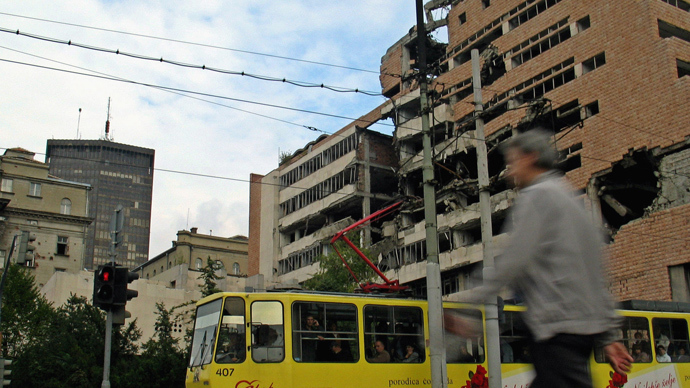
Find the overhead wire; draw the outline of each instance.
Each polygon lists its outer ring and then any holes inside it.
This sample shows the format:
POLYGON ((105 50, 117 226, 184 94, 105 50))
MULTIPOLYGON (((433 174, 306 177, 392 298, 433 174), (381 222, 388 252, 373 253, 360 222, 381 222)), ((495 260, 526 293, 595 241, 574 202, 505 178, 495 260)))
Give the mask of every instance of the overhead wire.
POLYGON ((38 40, 86 49, 94 51, 119 55, 142 60, 164 63, 186 68, 198 69, 223 74, 247 77, 263 81, 278 82, 306 88, 320 88, 342 93, 360 93, 366 95, 379 97, 384 95, 381 93, 354 88, 348 88, 320 83, 313 83, 309 82, 249 73, 244 71, 238 71, 222 69, 203 65, 193 64, 166 59, 162 57, 156 57, 139 54, 130 53, 116 49, 109 49, 80 43, 69 40, 65 40, 37 35, 19 31, 20 30, 12 30, 0 27, 0 32, 9 33, 14 35, 27 37, 38 40))
MULTIPOLYGON (((322 66, 338 68, 355 71, 377 74, 383 74, 379 71, 371 70, 348 66, 308 60, 247 50, 231 48, 203 43, 167 38, 144 34, 104 28, 74 23, 64 22, 42 18, 32 17, 4 12, 0 12, 0 15, 8 16, 63 25, 113 33, 144 38, 171 42, 183 44, 242 53, 247 54, 292 61, 322 66)), ((385 75, 400 78, 400 74, 382 73, 385 75)))
MULTIPOLYGON (((332 133, 321 130, 314 127, 292 122, 282 119, 235 107, 217 102, 178 92, 159 88, 151 85, 152 88, 173 94, 200 101, 234 110, 253 115, 284 123, 290 125, 302 127, 314 131, 321 132, 326 134, 333 135, 332 133)), ((0 48, 19 53, 29 56, 52 62, 90 72, 119 79, 126 80, 125 78, 119 77, 78 66, 64 62, 37 55, 3 46, 0 45, 0 48)))

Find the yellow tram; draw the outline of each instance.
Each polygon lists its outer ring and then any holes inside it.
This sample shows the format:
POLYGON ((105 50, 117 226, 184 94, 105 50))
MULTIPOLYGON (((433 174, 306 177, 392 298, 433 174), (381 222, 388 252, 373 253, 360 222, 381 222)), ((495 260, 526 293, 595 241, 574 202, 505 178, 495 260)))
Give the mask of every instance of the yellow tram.
MULTIPOLYGON (((192 344, 192 350, 186 378, 186 387, 269 388, 336 388, 340 387, 407 388, 430 386, 427 305, 425 301, 382 296, 330 294, 303 292, 276 292, 272 293, 217 293, 198 302, 192 344)), ((663 302, 632 301, 624 303, 619 313, 625 318, 619 333, 621 340, 635 355, 637 361, 627 378, 615 375, 603 358, 603 351, 595 350, 590 362, 594 387, 670 388, 675 387, 690 387, 690 366, 688 322, 690 318, 690 304, 663 302), (657 345, 663 346, 668 357, 663 357, 657 345)), ((518 313, 524 308, 506 304, 500 319, 500 341, 503 388, 527 388, 534 375, 527 346, 527 330, 518 313)), ((448 378, 448 386, 455 388, 471 387, 472 377, 476 383, 487 377, 486 341, 482 333, 473 338, 461 338, 445 332, 448 378)), ((481 319, 484 315, 481 307, 445 302, 444 309, 460 310, 481 319)))

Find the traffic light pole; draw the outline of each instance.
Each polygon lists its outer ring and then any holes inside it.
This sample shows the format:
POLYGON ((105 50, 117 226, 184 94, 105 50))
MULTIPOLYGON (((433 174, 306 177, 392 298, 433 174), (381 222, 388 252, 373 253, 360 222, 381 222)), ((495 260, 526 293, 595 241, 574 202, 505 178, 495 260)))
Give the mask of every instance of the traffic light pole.
MULTIPOLYGON (((113 318, 112 305, 107 312, 105 336, 104 356, 103 379, 101 387, 104 388, 109 388, 111 387, 109 379, 110 372, 111 350, 111 342, 113 322, 113 318)), ((116 248, 119 244, 121 240, 121 230, 122 230, 124 214, 122 205, 118 205, 115 210, 110 224, 111 234, 111 246, 109 252, 112 266, 116 267, 116 257, 117 255, 116 248)))

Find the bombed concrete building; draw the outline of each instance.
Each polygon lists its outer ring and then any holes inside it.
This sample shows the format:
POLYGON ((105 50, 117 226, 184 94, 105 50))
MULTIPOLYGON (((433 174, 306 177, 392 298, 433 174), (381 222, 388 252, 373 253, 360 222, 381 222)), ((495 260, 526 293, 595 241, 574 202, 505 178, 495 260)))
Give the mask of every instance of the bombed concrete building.
MULTIPOLYGON (((492 214, 495 244, 501 246, 501 226, 515 193, 500 178, 505 166, 497 147, 514 134, 542 125, 554 129, 554 143, 562 155, 559 166, 594 216, 602 219, 609 233, 609 254, 610 289, 619 300, 632 298, 687 301, 690 270, 688 223, 690 104, 690 3, 683 0, 628 0, 615 2, 560 0, 491 0, 434 1, 426 3, 427 30, 447 28, 448 44, 428 39, 428 53, 431 108, 428 112, 434 148, 440 257, 444 296, 474 287, 472 274, 481 269, 482 251, 479 216, 474 106, 473 97, 471 49, 480 50, 484 123, 488 150, 492 214)), ((422 138, 415 28, 383 55, 381 69, 382 92, 390 99, 381 114, 396 121, 395 145, 400 161, 399 172, 402 194, 422 197, 422 138)), ((380 266, 390 271, 389 276, 413 287, 418 294, 424 294, 425 272, 424 216, 422 205, 402 211, 389 238, 396 248, 382 252, 380 266)))
MULTIPOLYGON (((328 253, 330 239, 341 229, 379 209, 393 198, 397 191, 398 184, 395 169, 398 163, 392 144, 392 137, 366 128, 380 119, 380 108, 331 135, 323 135, 285 158, 278 168, 265 175, 252 174, 250 188, 249 275, 263 275, 266 285, 298 283, 310 278, 316 272, 315 260, 318 256, 328 253)), ((381 237, 368 231, 363 238, 370 243, 381 237)))

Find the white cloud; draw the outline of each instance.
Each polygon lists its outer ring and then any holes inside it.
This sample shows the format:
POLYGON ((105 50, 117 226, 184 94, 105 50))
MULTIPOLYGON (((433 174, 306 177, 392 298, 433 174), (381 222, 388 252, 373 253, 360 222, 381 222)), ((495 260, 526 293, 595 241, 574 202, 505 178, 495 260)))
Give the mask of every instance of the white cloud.
MULTIPOLYGON (((111 97, 111 127, 116 141, 156 149, 156 167, 247 180, 250 173, 264 174, 277 167, 279 151, 295 151, 322 133, 150 88, 9 63, 0 62, 4 82, 0 100, 1 147, 21 147, 44 153, 47 138, 76 138, 79 107, 81 108, 80 133, 85 140, 102 137, 108 101, 111 97)), ((267 1, 67 1, 51 2, 28 0, 4 4, 2 12, 93 27, 341 65, 377 71, 387 48, 408 32, 415 22, 413 1, 362 0, 339 2, 296 0, 287 2, 267 1)), ((0 33, 0 58, 87 73, 90 69, 135 81, 357 118, 383 102, 384 98, 303 88, 137 59, 36 40, 7 33, 0 33), (25 52, 87 69, 82 70, 9 50, 25 52)), ((381 90, 377 74, 291 61, 276 58, 10 16, 0 14, 0 27, 110 49, 231 70, 374 91, 381 90)), ((223 236, 248 235, 248 183, 157 171, 155 175, 150 253, 152 257, 168 248, 177 231, 186 227, 189 208, 189 227, 198 226, 200 232, 223 236)), ((196 97, 334 133, 349 121, 213 98, 196 97)))

